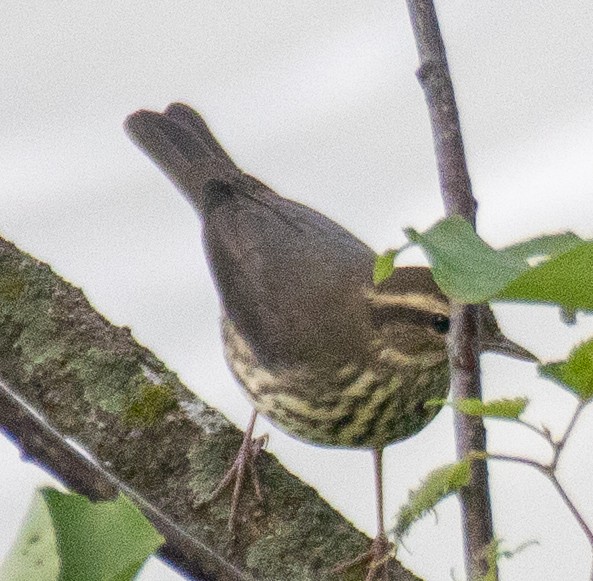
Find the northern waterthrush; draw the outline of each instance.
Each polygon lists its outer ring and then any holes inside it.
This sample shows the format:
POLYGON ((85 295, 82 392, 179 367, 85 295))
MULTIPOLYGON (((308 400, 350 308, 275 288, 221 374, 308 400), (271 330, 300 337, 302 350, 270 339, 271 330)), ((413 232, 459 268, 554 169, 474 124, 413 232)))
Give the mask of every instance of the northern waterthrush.
MULTIPOLYGON (((374 450, 377 485, 379 532, 370 554, 369 580, 383 574, 387 546, 382 525, 381 454, 383 447, 417 433, 433 419, 437 409, 424 407, 427 399, 445 398, 450 384, 445 340, 449 325, 449 303, 434 282, 428 267, 399 267, 391 277, 376 287, 371 280, 376 254, 355 236, 325 216, 305 206, 279 196, 261 182, 239 170, 195 111, 183 104, 171 104, 163 113, 141 110, 128 117, 125 128, 133 141, 162 169, 186 197, 202 219, 205 250, 222 304, 222 331, 227 362, 247 394, 255 409, 235 464, 216 491, 235 481, 230 521, 233 525, 245 472, 253 469, 253 460, 262 442, 251 438, 257 411, 288 433, 316 444, 374 450)), ((534 356, 502 335, 490 310, 482 307, 482 347, 527 360, 534 356)))

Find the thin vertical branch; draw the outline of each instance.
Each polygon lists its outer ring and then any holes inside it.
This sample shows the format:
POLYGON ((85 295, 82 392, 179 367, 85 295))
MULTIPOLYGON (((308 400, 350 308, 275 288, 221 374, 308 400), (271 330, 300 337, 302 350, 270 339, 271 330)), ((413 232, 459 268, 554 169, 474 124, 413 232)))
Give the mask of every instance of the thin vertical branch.
MULTIPOLYGON (((420 66, 417 75, 426 97, 432 127, 441 191, 447 215, 457 214, 466 219, 475 227, 477 203, 473 197, 465 158, 458 113, 444 46, 432 0, 407 0, 408 8, 419 54, 420 66)), ((477 578, 488 570, 484 556, 493 538, 493 528, 486 461, 473 462, 471 484, 460 493, 464 533, 466 570, 469 579, 477 578)), ((452 307, 449 356, 451 374, 451 388, 455 399, 481 397, 477 308, 453 303, 452 307)), ((486 435, 483 420, 456 412, 455 425, 457 453, 459 458, 464 458, 471 450, 486 450, 486 435)))

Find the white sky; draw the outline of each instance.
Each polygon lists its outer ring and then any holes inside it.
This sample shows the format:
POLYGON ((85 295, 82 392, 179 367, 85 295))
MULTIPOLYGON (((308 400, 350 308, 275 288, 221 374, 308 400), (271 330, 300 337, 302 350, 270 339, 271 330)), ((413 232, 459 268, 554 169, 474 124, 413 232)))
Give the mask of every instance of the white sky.
MULTIPOLYGON (((250 411, 223 362, 217 327, 217 300, 202 253, 197 219, 173 188, 125 137, 120 125, 127 114, 139 108, 160 108, 180 99, 199 109, 240 166, 285 195, 322 210, 380 251, 403 242, 402 227, 425 228, 442 215, 426 107, 415 77, 416 53, 403 0, 242 1, 216 0, 35 2, 3 1, 0 33, 0 233, 55 268, 61 275, 84 289, 96 308, 117 324, 130 326, 136 338, 156 352, 190 387, 244 428, 250 411)), ((451 0, 437 3, 458 99, 475 194, 480 203, 479 230, 495 246, 541 233, 571 229, 584 236, 593 237, 593 4, 587 0, 540 0, 536 2, 451 0)), ((491 467, 497 533, 511 548, 534 538, 540 542, 502 565, 502 581, 586 581, 590 570, 590 547, 549 484, 533 470, 498 464, 491 467)), ((370 453, 315 448, 296 441, 261 421, 257 430, 271 433, 269 449, 368 534, 376 532, 370 453)), ((454 458, 451 417, 446 411, 418 437, 386 450, 386 514, 389 523, 408 493, 430 469, 454 458)), ((414 528, 399 558, 427 581, 442 581, 463 574, 457 500, 452 499, 414 528)), ((483 358, 486 397, 526 395, 533 401, 527 417, 559 431, 566 425, 573 402, 562 390, 538 378, 533 366, 488 355, 483 358)), ((593 334, 593 318, 581 316, 577 327, 563 327, 554 309, 505 306, 497 310, 504 331, 546 360, 562 358, 577 341, 593 334)), ((4 477, 0 483, 0 557, 7 551, 35 487, 50 479, 33 466, 21 462, 10 444, 0 441, 4 477)), ((593 414, 589 408, 578 425, 561 468, 564 483, 589 522, 593 523, 591 438, 593 414)), ((499 424, 489 430, 491 449, 543 457, 545 449, 523 430, 499 424)), ((176 574, 151 563, 141 579, 174 579, 176 574)))

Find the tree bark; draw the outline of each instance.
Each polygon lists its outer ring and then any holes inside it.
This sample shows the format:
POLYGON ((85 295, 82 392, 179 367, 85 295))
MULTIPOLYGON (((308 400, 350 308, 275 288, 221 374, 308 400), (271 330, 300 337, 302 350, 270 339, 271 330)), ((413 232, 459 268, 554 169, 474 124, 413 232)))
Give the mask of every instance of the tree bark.
MULTIPOLYGON (((433 134, 441 192, 447 215, 460 215, 471 223, 475 229, 477 204, 473 196, 465 157, 458 112, 444 46, 434 5, 432 0, 407 0, 411 20, 420 60, 420 65, 417 75, 426 97, 433 134)), ((487 465, 485 461, 474 461, 472 465, 472 475, 470 485, 462 490, 460 494, 465 551, 465 562, 468 579, 474 579, 486 573, 487 565, 485 557, 487 549, 494 537, 491 504, 488 483, 487 465)), ((481 398, 480 371, 478 340, 478 313, 476 307, 453 304, 449 337, 449 356, 451 375, 451 390, 455 399, 470 398, 481 398)), ((456 444, 458 457, 463 459, 471 450, 486 450, 486 431, 481 417, 473 417, 456 412, 455 417, 456 444)))

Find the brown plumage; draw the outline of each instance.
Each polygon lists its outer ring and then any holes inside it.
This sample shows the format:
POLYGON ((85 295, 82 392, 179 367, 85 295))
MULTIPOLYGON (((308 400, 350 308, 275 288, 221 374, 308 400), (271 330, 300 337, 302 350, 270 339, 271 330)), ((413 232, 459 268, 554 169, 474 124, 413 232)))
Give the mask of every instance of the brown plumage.
MULTIPOLYGON (((183 104, 172 104, 162 113, 139 111, 126 119, 127 132, 183 193, 202 219, 205 250, 222 305, 222 326, 227 362, 256 409, 288 433, 316 444, 373 449, 379 477, 381 452, 385 446, 415 434, 429 423, 436 412, 423 406, 428 399, 446 397, 449 381, 445 339, 448 329, 449 304, 425 267, 398 268, 389 279, 375 287, 371 278, 376 254, 355 236, 325 216, 301 204, 282 198, 256 179, 237 168, 196 112, 183 104)), ((492 313, 483 306, 482 347, 530 360, 530 354, 501 335, 492 313)), ((259 446, 252 447, 253 418, 237 460, 223 484, 236 480, 230 519, 233 523, 243 476, 250 469, 259 446)), ((368 558, 376 564, 389 548, 384 541, 382 511, 379 506, 379 535, 368 558)), ((371 566, 369 580, 385 569, 371 566)))

